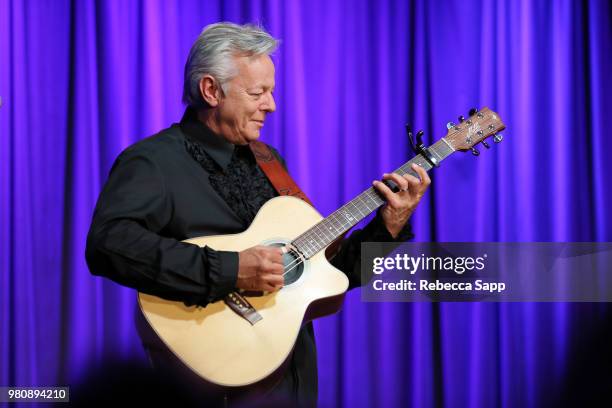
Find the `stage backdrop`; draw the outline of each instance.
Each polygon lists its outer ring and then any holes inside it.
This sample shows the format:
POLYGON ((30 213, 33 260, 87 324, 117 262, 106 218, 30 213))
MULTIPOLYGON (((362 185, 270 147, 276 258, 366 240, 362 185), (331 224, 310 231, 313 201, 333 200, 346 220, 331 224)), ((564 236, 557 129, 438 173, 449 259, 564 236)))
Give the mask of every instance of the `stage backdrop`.
MULTIPOLYGON (((445 134, 445 124, 471 108, 487 106, 499 112, 508 126, 503 142, 476 156, 456 154, 434 172, 432 187, 413 218, 417 241, 604 241, 612 239, 612 190, 610 186, 612 139, 604 127, 612 116, 611 10, 609 1, 327 1, 24 1, 0 0, 0 235, 1 292, 0 297, 0 385, 62 385, 87 372, 88 367, 111 356, 143 358, 132 320, 135 292, 89 274, 84 258, 85 239, 95 202, 115 157, 127 146, 179 120, 185 107, 181 104, 182 70, 190 45, 205 25, 218 21, 259 22, 283 42, 276 54, 278 109, 266 125, 261 139, 277 147, 287 160, 290 170, 324 216, 411 156, 404 131, 406 121, 424 130, 429 143, 445 134)), ((363 304, 354 290, 340 314, 316 321, 321 406, 509 406, 536 406, 565 387, 579 363, 607 348, 591 341, 604 326, 611 310, 602 304, 363 304)), ((607 380, 585 369, 593 393, 607 380)))

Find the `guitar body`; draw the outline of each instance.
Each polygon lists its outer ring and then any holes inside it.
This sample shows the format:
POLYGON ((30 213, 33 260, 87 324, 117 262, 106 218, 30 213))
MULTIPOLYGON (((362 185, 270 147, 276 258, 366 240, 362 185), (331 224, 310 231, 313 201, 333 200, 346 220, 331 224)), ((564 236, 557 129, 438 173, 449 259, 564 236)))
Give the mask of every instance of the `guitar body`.
MULTIPOLYGON (((187 307, 182 302, 170 301, 142 293, 138 295, 140 307, 148 323, 160 339, 177 358, 207 383, 234 391, 242 390, 264 383, 266 379, 282 371, 283 364, 289 357, 302 325, 313 318, 336 312, 341 306, 344 294, 348 287, 348 278, 328 263, 324 250, 302 263, 299 268, 287 265, 286 286, 276 292, 245 297, 262 318, 253 325, 231 309, 222 300, 203 307, 187 307)), ((193 238, 185 241, 217 250, 240 251, 258 245, 274 245, 283 246, 322 220, 321 215, 307 203, 294 197, 282 196, 268 201, 260 210, 248 230, 239 234, 193 238)))

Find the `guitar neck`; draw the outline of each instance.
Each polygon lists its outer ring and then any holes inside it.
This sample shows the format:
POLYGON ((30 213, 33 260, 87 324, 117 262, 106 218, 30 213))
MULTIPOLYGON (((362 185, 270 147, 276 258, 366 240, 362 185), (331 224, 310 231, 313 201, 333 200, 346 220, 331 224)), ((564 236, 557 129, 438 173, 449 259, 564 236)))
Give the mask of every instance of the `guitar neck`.
MULTIPOLYGON (((298 237, 292 243, 305 257, 309 258, 321 251, 355 225, 385 203, 374 188, 370 187, 298 237)), ((398 168, 394 172, 401 175, 410 174, 418 178, 417 174, 412 170, 411 165, 416 164, 428 171, 432 166, 423 156, 419 154, 398 168)), ((440 162, 455 151, 451 145, 443 138, 428 148, 432 155, 440 162)))

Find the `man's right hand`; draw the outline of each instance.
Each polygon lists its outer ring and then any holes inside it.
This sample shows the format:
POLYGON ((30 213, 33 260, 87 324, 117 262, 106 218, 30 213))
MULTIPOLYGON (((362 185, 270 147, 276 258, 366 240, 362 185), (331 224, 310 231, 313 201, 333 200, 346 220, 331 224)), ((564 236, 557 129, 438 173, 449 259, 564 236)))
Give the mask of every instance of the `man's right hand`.
POLYGON ((272 291, 280 289, 284 283, 283 273, 284 272, 281 249, 276 247, 256 246, 239 252, 239 265, 238 276, 236 286, 240 289, 258 291, 272 291))

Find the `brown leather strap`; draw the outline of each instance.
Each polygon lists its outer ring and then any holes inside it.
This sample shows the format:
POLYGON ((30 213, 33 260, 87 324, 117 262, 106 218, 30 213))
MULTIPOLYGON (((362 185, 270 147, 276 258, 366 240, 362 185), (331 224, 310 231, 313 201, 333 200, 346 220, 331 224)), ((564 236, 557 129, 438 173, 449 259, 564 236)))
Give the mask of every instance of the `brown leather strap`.
POLYGON ((301 199, 311 205, 313 205, 303 191, 299 188, 295 182, 277 159, 270 149, 265 143, 257 141, 252 141, 249 146, 255 157, 259 166, 265 174, 280 196, 293 196, 301 199))

